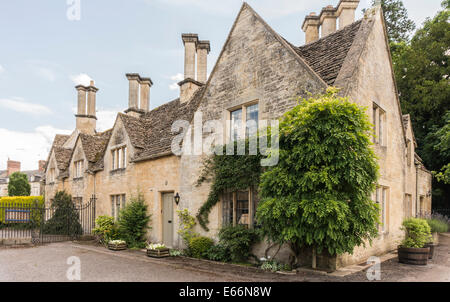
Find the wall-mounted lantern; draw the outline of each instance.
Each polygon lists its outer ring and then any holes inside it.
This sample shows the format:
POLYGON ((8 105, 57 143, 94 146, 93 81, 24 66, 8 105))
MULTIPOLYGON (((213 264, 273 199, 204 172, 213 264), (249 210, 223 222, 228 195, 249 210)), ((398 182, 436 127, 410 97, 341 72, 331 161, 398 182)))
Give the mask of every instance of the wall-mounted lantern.
POLYGON ((174 200, 176 204, 177 205, 178 205, 180 201, 180 197, 178 191, 174 197, 174 200))

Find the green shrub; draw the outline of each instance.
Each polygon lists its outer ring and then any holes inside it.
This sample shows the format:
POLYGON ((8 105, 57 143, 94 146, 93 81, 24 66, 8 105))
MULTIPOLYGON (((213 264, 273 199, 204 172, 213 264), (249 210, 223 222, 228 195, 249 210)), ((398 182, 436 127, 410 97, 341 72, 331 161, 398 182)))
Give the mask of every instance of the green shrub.
POLYGON ((60 191, 55 194, 55 196, 51 206, 52 215, 50 219, 45 222, 43 229, 43 233, 47 234, 58 235, 66 235, 71 236, 78 235, 82 234, 82 227, 79 221, 79 214, 76 209, 71 196, 64 191, 60 191))
POLYGON ((403 221, 402 226, 402 230, 406 231, 406 236, 402 243, 402 246, 408 248, 422 248, 428 243, 432 240, 431 231, 430 227, 425 219, 415 218, 410 218, 403 221))
POLYGON ((131 198, 129 203, 120 211, 118 224, 119 226, 119 237, 127 242, 128 246, 131 248, 144 248, 146 245, 146 241, 145 237, 147 229, 152 229, 148 225, 151 217, 147 214, 147 210, 148 206, 145 203, 144 197, 142 193, 138 193, 138 195, 131 198))
POLYGON ((219 243, 228 251, 229 257, 232 262, 246 262, 251 255, 251 246, 259 240, 258 232, 253 229, 249 229, 243 226, 227 226, 222 228, 219 232, 219 243))
POLYGON ((100 216, 95 220, 96 227, 92 230, 93 234, 97 237, 97 240, 101 243, 105 245, 107 245, 109 241, 113 240, 117 240, 121 238, 119 238, 119 233, 118 226, 115 222, 113 217, 107 216, 100 216))
POLYGON ((192 238, 189 244, 189 251, 191 256, 197 258, 208 258, 208 253, 210 249, 214 244, 214 242, 211 238, 201 236, 192 238))
POLYGON ((431 229, 432 234, 433 233, 437 232, 438 233, 443 233, 448 232, 449 227, 447 223, 443 221, 436 219, 427 219, 427 222, 431 229))
POLYGON ((230 252, 228 248, 224 245, 220 243, 218 244, 213 246, 209 249, 207 257, 211 260, 215 261, 224 262, 229 262, 231 261, 230 252))
POLYGON ((280 271, 289 271, 292 269, 290 265, 288 264, 281 264, 274 260, 269 260, 263 262, 260 267, 263 270, 275 272, 280 271))

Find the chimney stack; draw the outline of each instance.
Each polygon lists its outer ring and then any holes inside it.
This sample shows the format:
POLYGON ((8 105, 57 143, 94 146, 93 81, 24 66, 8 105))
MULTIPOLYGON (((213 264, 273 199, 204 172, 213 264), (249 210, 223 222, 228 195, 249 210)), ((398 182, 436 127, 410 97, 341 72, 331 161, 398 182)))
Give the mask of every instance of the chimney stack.
POLYGON ((76 127, 80 132, 92 135, 96 133, 96 94, 98 90, 94 85, 94 81, 91 80, 90 85, 86 87, 82 85, 77 85, 76 87, 78 94, 78 102, 76 118, 76 127))
POLYGON ((322 24, 321 31, 321 36, 322 38, 336 31, 336 27, 337 13, 336 9, 331 5, 327 5, 329 6, 323 8, 320 15, 320 23, 322 24))
POLYGON ((197 45, 197 81, 201 83, 206 83, 207 79, 207 57, 210 51, 210 42, 208 41, 199 41, 197 45))
POLYGON ((140 117, 144 113, 149 111, 150 103, 150 87, 154 84, 150 78, 143 78, 137 73, 129 73, 125 75, 129 81, 129 104, 128 108, 125 112, 130 115, 136 117, 140 117))
POLYGON ((8 159, 7 164, 7 177, 8 177, 12 174, 16 172, 20 172, 21 168, 21 163, 18 161, 13 161, 8 159))
POLYGON ((305 19, 302 26, 302 29, 305 33, 305 43, 307 44, 315 41, 319 39, 319 34, 320 20, 319 16, 316 15, 316 13, 312 12, 305 19))
POLYGON ((348 25, 352 24, 355 20, 355 12, 359 4, 360 0, 341 0, 338 5, 337 8, 337 14, 339 18, 339 29, 341 29, 348 25))
POLYGON ((39 172, 45 172, 46 161, 44 160, 39 160, 38 163, 38 168, 39 172))
POLYGON ((185 50, 184 73, 184 80, 178 83, 180 87, 180 102, 183 103, 189 101, 198 89, 203 86, 206 81, 206 72, 207 64, 206 66, 207 55, 209 51, 209 41, 203 41, 199 42, 197 34, 188 33, 190 34, 182 34, 182 39, 184 44, 185 50), (196 53, 198 49, 200 51, 197 57, 198 61, 198 78, 199 79, 195 80, 195 73, 196 53), (205 82, 200 82, 201 79, 205 82))

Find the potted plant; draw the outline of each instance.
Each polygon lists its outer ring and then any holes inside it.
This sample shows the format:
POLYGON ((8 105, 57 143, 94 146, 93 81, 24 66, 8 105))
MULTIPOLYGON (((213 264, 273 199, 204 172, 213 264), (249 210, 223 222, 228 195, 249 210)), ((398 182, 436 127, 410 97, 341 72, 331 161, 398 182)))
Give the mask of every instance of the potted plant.
POLYGON ((448 231, 448 226, 447 222, 441 219, 437 219, 440 217, 438 215, 436 219, 432 217, 428 219, 427 218, 427 222, 430 227, 432 235, 432 240, 425 245, 430 248, 429 259, 433 259, 434 251, 435 247, 439 244, 438 235, 440 233, 444 233, 448 231))
POLYGON ((125 250, 127 247, 126 242, 122 240, 112 240, 108 242, 108 249, 116 251, 121 250, 125 250))
POLYGON ((147 247, 147 256, 156 258, 160 258, 169 257, 170 255, 170 250, 163 244, 148 244, 147 247))
POLYGON ((402 226, 402 230, 404 230, 406 234, 405 238, 401 244, 398 248, 398 258, 400 263, 419 265, 426 265, 429 256, 430 248, 425 246, 432 239, 431 233, 431 229, 426 220, 417 218, 409 218, 404 220, 402 226))

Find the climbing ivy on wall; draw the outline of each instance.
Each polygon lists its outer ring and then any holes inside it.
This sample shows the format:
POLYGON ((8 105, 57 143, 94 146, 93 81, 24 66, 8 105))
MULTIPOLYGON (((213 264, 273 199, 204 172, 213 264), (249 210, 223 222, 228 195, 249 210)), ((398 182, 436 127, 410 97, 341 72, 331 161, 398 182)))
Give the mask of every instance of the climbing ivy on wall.
MULTIPOLYGON (((257 187, 259 184, 259 179, 262 172, 261 160, 262 156, 258 150, 257 155, 248 155, 249 140, 245 141, 246 152, 242 155, 226 155, 227 145, 218 147, 223 149, 223 155, 218 155, 214 154, 206 159, 203 164, 203 169, 196 185, 200 185, 205 182, 212 182, 211 189, 207 200, 201 207, 197 215, 197 219, 202 228, 208 231, 209 230, 207 226, 209 222, 208 216, 212 208, 219 202, 220 194, 226 191, 234 191, 257 187)), ((238 142, 232 142, 234 149, 234 154, 237 154, 238 142)), ((232 148, 229 144, 227 148, 232 148)))

